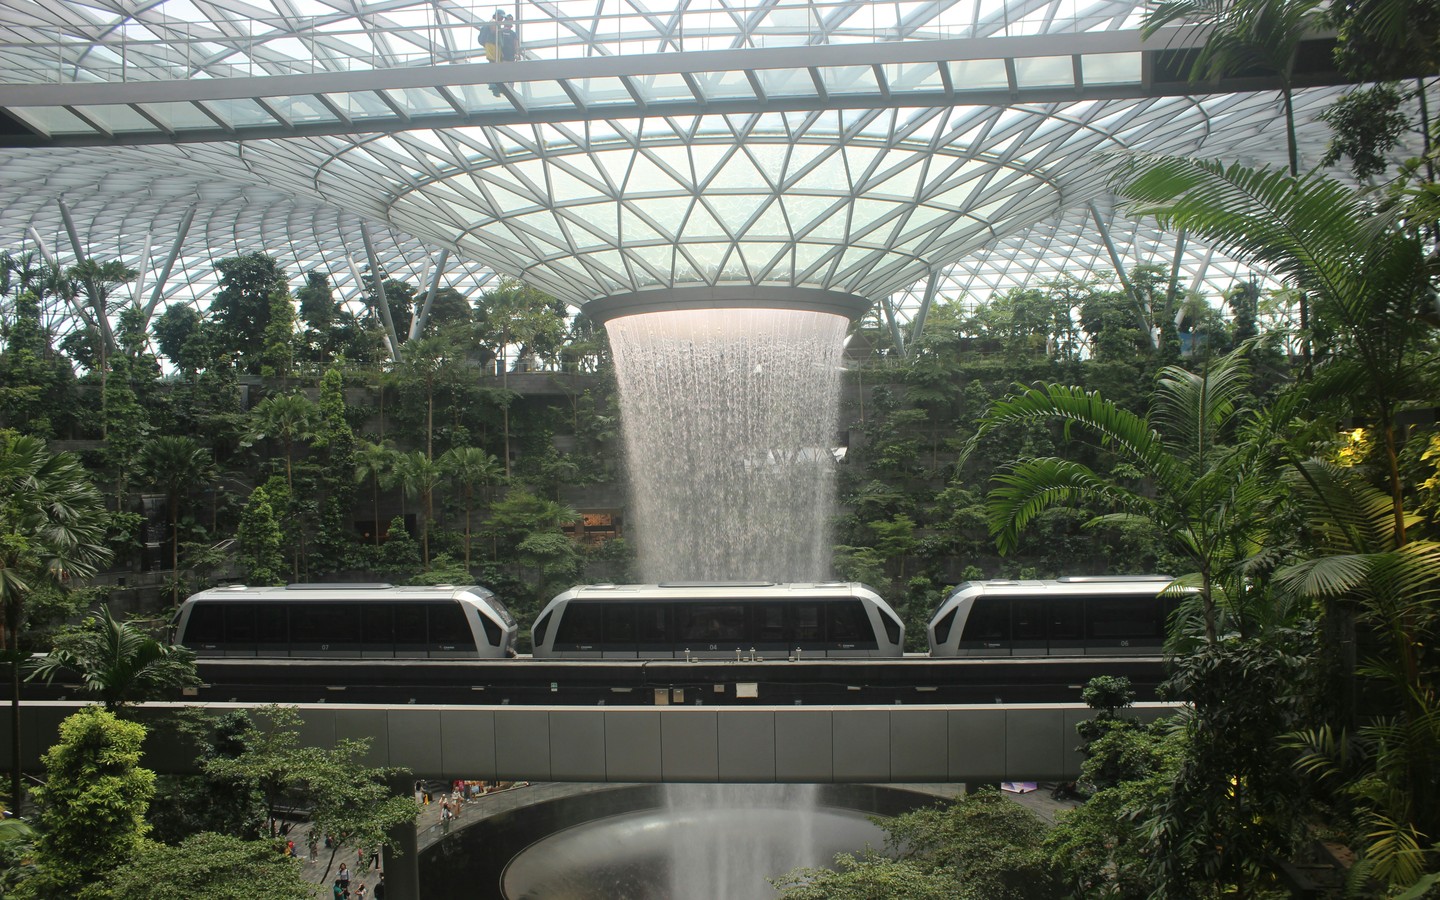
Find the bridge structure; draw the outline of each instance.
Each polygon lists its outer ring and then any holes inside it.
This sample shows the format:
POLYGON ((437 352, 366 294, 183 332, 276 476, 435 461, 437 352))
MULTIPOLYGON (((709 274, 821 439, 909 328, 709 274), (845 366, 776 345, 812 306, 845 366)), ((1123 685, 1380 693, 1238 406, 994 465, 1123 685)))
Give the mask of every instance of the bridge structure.
MULTIPOLYGON (((411 778, 636 783, 910 783, 1075 780, 1080 764, 1075 726, 1094 714, 1082 704, 695 707, 691 706, 633 707, 394 705, 316 703, 299 705, 301 744, 329 748, 344 738, 369 741, 365 764, 408 769, 396 790, 407 790, 411 778)), ((60 721, 84 705, 73 701, 28 701, 21 706, 22 765, 38 771, 42 754, 57 738, 60 721)), ((395 835, 402 852, 387 866, 387 883, 402 900, 419 896, 415 829, 411 826, 395 835)), ((195 756, 171 741, 146 745, 144 765, 160 772, 195 772, 195 756)), ((154 722, 183 703, 150 703, 138 707, 139 720, 154 722)), ((10 717, 0 718, 0 762, 11 765, 10 717)), ((1167 704, 1145 703, 1135 709, 1139 718, 1152 719, 1174 709, 1167 704)), ((237 709, 256 710, 262 704, 206 703, 199 708, 218 714, 237 709)))

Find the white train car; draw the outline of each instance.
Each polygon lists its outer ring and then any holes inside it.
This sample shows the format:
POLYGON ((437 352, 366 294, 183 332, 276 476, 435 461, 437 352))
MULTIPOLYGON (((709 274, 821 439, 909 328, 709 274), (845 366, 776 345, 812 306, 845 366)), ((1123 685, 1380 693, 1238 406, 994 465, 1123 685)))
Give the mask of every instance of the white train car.
POLYGON ((1160 595, 1173 580, 1167 576, 1141 576, 1066 577, 1054 580, 1018 581, 995 580, 960 583, 940 604, 926 626, 931 657, 982 656, 1159 655, 1165 638, 1167 622, 1178 605, 1179 597, 1160 595))
POLYGON ((532 631, 535 658, 749 658, 839 658, 900 657, 903 653, 904 627, 897 613, 872 589, 859 583, 740 583, 604 584, 576 586, 554 597, 537 618, 532 631))
POLYGON ((320 658, 502 658, 510 656, 518 626, 508 609, 491 591, 479 586, 394 586, 386 584, 315 584, 274 587, 221 586, 195 594, 182 603, 172 623, 172 641, 190 648, 200 657, 320 658))

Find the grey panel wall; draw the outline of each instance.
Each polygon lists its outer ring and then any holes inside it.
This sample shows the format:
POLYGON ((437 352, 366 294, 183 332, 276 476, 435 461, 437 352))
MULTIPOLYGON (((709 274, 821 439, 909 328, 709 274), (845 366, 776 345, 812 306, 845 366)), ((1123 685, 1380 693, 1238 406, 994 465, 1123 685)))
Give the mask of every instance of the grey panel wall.
MULTIPOLYGON (((530 707, 372 706, 321 704, 300 707, 303 743, 328 747, 343 739, 369 739, 368 763, 403 767, 422 777, 504 780, 605 782, 975 782, 1013 780, 1074 780, 1080 763, 1074 726, 1092 712, 1081 705, 816 707, 530 707)), ((22 752, 27 768, 38 770, 41 752, 55 741, 60 721, 80 703, 26 703, 22 708, 22 752)), ((156 739, 146 749, 146 765, 160 771, 191 771, 194 763, 171 742, 156 739)), ((9 765, 9 717, 0 717, 0 764, 9 765)), ((1135 711, 1142 718, 1155 718, 1173 707, 1148 703, 1135 711)), ((150 704, 141 713, 164 712, 172 704, 150 704)), ((209 704, 217 712, 245 706, 241 704, 209 704)))

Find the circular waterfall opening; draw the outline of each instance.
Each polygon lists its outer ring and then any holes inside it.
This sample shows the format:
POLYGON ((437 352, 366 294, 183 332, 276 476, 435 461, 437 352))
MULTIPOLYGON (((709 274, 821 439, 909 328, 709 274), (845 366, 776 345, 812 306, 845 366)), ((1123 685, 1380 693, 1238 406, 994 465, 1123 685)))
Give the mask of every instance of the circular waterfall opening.
POLYGON ((736 900, 761 900, 778 896, 769 880, 798 867, 831 867, 837 853, 862 853, 867 847, 883 849, 886 835, 869 817, 894 815, 936 801, 936 797, 899 788, 870 785, 646 785, 594 790, 521 808, 461 828, 421 855, 422 894, 491 900, 659 900, 663 898, 712 896, 736 900))

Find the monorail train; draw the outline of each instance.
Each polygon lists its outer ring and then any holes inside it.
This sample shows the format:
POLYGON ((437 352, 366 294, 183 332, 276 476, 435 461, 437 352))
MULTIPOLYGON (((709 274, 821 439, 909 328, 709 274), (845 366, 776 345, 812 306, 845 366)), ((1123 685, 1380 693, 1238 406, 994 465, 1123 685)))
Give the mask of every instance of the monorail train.
POLYGON ((221 586, 192 595, 179 608, 172 623, 172 642, 186 646, 202 657, 385 658, 500 658, 510 656, 518 625, 509 611, 489 590, 478 586, 397 587, 386 584, 295 584, 284 587, 221 586))
POLYGON ((597 584, 574 587, 553 598, 537 619, 532 630, 535 658, 790 658, 900 657, 903 653, 904 627, 898 615, 873 589, 858 583, 821 583, 791 584, 749 582, 708 584, 694 583, 632 585, 597 584))
POLYGON ((960 584, 940 603, 926 627, 931 657, 980 656, 1159 655, 1165 638, 1167 621, 1179 604, 1180 597, 1160 594, 1173 580, 1164 576, 1110 576, 1102 577, 1069 577, 1040 581, 976 581, 960 584))

